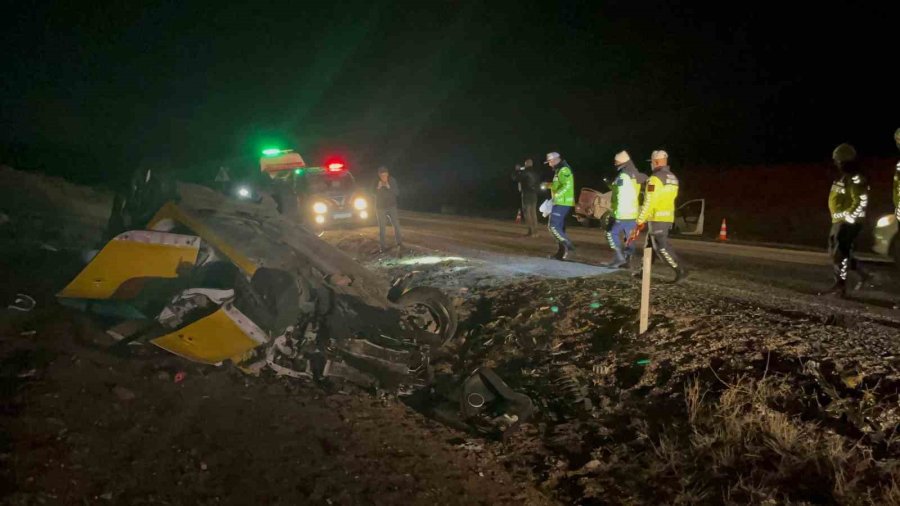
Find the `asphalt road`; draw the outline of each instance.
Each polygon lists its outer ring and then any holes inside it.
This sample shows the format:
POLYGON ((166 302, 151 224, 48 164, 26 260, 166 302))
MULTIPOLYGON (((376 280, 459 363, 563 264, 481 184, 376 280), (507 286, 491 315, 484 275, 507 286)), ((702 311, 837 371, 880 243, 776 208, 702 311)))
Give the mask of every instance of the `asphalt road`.
MULTIPOLYGON (((770 287, 790 290, 806 295, 814 295, 828 287, 832 283, 830 259, 824 251, 813 251, 744 244, 723 243, 692 239, 673 239, 671 244, 691 271, 690 282, 732 285, 738 282, 749 282, 758 292, 770 287)), ((537 237, 526 238, 524 225, 496 220, 412 212, 402 212, 401 223, 405 242, 411 245, 468 256, 490 257, 502 263, 533 259, 536 265, 546 265, 538 260, 556 251, 555 243, 543 224, 537 237)), ((871 255, 864 255, 862 265, 872 276, 871 283, 851 295, 852 299, 859 303, 890 307, 900 300, 900 277, 894 266, 871 255)), ((568 233, 577 247, 569 270, 578 275, 607 271, 599 266, 613 258, 602 229, 568 225, 568 233)), ((673 276, 670 270, 657 261, 653 269, 663 278, 673 276)), ((378 233, 370 227, 366 234, 378 233)), ((851 272, 851 284, 856 279, 851 272)))

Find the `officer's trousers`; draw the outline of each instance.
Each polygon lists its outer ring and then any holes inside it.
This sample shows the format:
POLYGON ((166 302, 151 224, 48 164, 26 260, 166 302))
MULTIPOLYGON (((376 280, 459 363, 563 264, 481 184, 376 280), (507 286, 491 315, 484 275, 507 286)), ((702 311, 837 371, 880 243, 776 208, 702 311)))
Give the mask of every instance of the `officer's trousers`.
POLYGON ((858 266, 854 253, 854 243, 862 228, 862 223, 856 223, 852 224, 844 222, 833 224, 829 236, 829 253, 832 259, 834 277, 836 283, 843 283, 847 280, 848 270, 858 270, 858 266))

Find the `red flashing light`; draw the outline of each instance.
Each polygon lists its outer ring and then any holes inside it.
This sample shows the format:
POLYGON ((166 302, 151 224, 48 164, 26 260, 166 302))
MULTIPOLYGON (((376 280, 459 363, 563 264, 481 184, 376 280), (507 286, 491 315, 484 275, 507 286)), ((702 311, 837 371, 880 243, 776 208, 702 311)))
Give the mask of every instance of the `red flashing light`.
POLYGON ((334 162, 336 163, 332 163, 328 164, 327 169, 328 167, 329 172, 339 172, 343 170, 344 168, 344 164, 342 163, 334 162))

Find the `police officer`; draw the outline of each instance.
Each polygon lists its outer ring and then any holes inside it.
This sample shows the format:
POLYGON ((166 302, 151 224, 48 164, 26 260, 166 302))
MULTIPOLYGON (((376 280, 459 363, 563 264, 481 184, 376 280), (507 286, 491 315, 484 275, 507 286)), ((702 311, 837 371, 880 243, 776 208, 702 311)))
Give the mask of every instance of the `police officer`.
MULTIPOLYGON (((553 204, 552 210, 548 222, 548 228, 558 243, 558 251, 549 257, 561 260, 567 260, 575 248, 565 232, 565 218, 571 211, 574 204, 574 177, 571 169, 566 161, 562 159, 559 153, 553 152, 547 154, 545 163, 554 169, 554 178, 549 187, 553 204)), ((541 188, 546 188, 549 184, 543 183, 541 188)))
POLYGON ((528 230, 527 235, 529 237, 536 235, 537 229, 537 193, 539 190, 541 177, 538 171, 533 165, 532 159, 526 159, 523 166, 517 165, 511 178, 518 183, 521 199, 522 210, 528 230))
POLYGON ((672 173, 668 164, 668 154, 662 150, 652 151, 651 162, 653 173, 647 182, 643 200, 637 219, 637 228, 642 228, 646 222, 649 228, 645 248, 650 244, 659 258, 676 271, 673 283, 677 283, 687 277, 687 270, 682 266, 667 240, 674 221, 675 201, 678 195, 679 187, 679 182, 676 176, 672 173))
POLYGON ((838 146, 833 152, 833 160, 840 173, 838 179, 833 182, 829 195, 828 204, 832 220, 832 225, 829 237, 829 250, 833 263, 834 284, 821 295, 846 296, 846 283, 849 270, 856 270, 864 281, 868 277, 859 270, 853 251, 854 242, 862 229, 863 221, 868 203, 868 181, 859 171, 856 150, 850 145, 845 143, 838 146))
POLYGON ((626 150, 615 155, 614 161, 617 171, 616 179, 612 182, 612 209, 613 217, 607 231, 607 239, 615 255, 614 259, 605 266, 612 268, 619 268, 628 264, 628 259, 634 252, 634 245, 623 246, 623 237, 629 237, 635 229, 639 208, 639 197, 642 185, 648 177, 638 171, 626 150))

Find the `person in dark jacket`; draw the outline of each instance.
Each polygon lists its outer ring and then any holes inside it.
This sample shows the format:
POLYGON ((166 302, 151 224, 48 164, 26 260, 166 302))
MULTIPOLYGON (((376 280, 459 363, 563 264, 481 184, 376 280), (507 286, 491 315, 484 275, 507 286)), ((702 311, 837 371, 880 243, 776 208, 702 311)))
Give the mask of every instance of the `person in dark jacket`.
POLYGON ((375 194, 376 214, 379 227, 379 234, 380 248, 382 252, 386 249, 385 242, 385 229, 389 219, 394 230, 395 240, 398 247, 402 247, 402 236, 399 221, 397 203, 397 198, 399 194, 398 186, 396 180, 390 176, 388 169, 384 166, 378 168, 378 178, 375 189, 375 194))
POLYGON ((527 236, 531 237, 537 234, 537 194, 540 189, 541 177, 538 171, 533 165, 533 159, 526 159, 523 166, 517 166, 511 178, 518 183, 521 199, 522 212, 528 229, 527 236))

